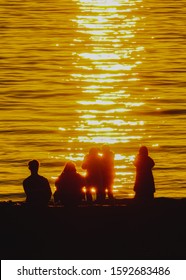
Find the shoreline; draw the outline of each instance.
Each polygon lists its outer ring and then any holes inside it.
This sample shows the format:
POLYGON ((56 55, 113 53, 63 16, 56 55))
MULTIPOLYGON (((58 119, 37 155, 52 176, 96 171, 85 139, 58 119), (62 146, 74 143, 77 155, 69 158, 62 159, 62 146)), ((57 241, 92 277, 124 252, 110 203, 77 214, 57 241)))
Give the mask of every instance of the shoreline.
POLYGON ((117 203, 100 205, 96 204, 90 206, 85 204, 75 208, 66 208, 62 206, 51 206, 42 209, 26 207, 22 204, 17 204, 6 202, 0 203, 1 221, 1 240, 3 240, 1 248, 1 259, 90 259, 186 259, 186 199, 162 198, 154 198, 154 203, 150 205, 142 205, 134 203, 132 199, 125 199, 117 200, 117 203))
MULTIPOLYGON (((173 201, 185 201, 186 203, 186 197, 170 197, 164 196, 160 196, 158 197, 154 197, 154 202, 162 200, 173 201)), ((127 203, 131 201, 134 201, 134 197, 128 198, 130 197, 125 197, 121 198, 117 197, 118 198, 114 198, 114 200, 116 203, 117 204, 127 203)), ((8 203, 17 204, 15 203, 21 204, 25 204, 25 200, 18 200, 20 199, 14 200, 10 199, 6 199, 4 200, 0 200, 0 206, 3 203, 8 203)), ((49 206, 54 205, 53 201, 52 199, 49 203, 49 206)), ((107 197, 105 200, 106 205, 108 202, 109 204, 109 200, 107 197)), ((86 204, 86 201, 83 200, 81 204, 86 204)), ((94 202, 96 205, 96 201, 94 199, 93 203, 94 202)))

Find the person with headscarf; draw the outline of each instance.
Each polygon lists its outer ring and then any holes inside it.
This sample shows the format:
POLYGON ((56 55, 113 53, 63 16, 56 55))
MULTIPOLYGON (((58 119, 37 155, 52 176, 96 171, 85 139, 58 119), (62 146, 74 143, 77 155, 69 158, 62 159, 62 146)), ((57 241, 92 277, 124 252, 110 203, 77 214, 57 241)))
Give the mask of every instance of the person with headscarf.
POLYGON ((62 172, 56 180, 55 182, 56 190, 54 194, 54 201, 56 202, 60 202, 65 205, 68 206, 77 206, 82 201, 83 195, 82 189, 85 185, 85 180, 83 176, 78 173, 76 169, 76 165, 72 162, 67 162, 62 172))
POLYGON ((152 170, 155 164, 153 159, 148 155, 148 148, 145 146, 141 146, 139 150, 139 152, 135 159, 134 164, 136 168, 136 174, 134 188, 135 195, 135 199, 138 200, 148 201, 154 199, 155 187, 154 179, 153 175, 152 170))

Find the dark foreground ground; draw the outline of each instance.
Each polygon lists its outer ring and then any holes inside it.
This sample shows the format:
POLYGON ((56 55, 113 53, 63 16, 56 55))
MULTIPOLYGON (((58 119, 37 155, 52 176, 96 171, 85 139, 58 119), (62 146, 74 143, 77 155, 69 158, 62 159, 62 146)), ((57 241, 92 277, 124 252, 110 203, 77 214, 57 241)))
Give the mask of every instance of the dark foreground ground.
POLYGON ((0 251, 1 259, 103 259, 107 260, 128 259, 186 259, 186 199, 177 199, 157 198, 151 206, 136 205, 132 200, 117 200, 114 205, 108 205, 110 204, 89 206, 85 205, 80 206, 75 209, 67 209, 63 207, 49 207, 45 209, 33 209, 29 208, 24 205, 18 205, 14 203, 0 203, 1 225, 0 231, 1 241, 0 251))

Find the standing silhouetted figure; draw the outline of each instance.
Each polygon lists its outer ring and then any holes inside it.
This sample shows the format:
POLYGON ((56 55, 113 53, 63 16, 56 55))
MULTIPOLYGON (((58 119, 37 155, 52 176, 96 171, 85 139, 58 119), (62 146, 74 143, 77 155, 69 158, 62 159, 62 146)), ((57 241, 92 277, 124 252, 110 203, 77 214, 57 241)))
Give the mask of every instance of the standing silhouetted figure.
POLYGON ((76 170, 76 165, 72 162, 67 162, 62 172, 55 182, 56 190, 54 194, 54 201, 63 203, 66 206, 77 206, 82 200, 83 196, 82 189, 85 185, 85 178, 79 174, 76 170))
POLYGON ((50 186, 48 180, 44 177, 38 174, 39 167, 39 163, 37 160, 33 160, 28 163, 28 167, 31 173, 32 174, 23 181, 23 186, 26 196, 26 202, 30 204, 30 205, 45 206, 47 205, 50 199, 52 194, 50 186))
POLYGON ((107 189, 108 198, 112 200, 114 198, 113 195, 113 191, 114 173, 114 154, 112 150, 111 152, 109 145, 103 145, 102 150, 102 154, 103 172, 103 184, 105 192, 105 197, 106 195, 106 191, 107 189))
POLYGON ((140 146, 139 152, 134 162, 134 166, 136 167, 136 175, 134 188, 135 194, 135 198, 136 200, 145 201, 149 201, 153 199, 154 197, 155 187, 154 180, 152 172, 152 168, 153 168, 155 164, 152 158, 148 156, 148 150, 146 146, 142 146, 141 148, 140 146))
POLYGON ((98 153, 98 149, 95 147, 94 147, 90 149, 89 152, 85 157, 82 164, 82 168, 86 170, 87 171, 86 178, 86 193, 87 201, 91 203, 92 199, 91 189, 93 186, 96 190, 96 198, 99 202, 103 200, 104 198, 103 178, 102 167, 102 160, 99 154, 98 153))

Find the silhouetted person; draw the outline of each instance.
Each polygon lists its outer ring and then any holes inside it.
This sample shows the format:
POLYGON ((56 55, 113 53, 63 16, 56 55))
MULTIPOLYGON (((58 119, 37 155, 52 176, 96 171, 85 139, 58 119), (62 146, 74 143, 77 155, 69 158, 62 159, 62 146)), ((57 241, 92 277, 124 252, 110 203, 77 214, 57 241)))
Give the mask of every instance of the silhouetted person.
POLYGON ((82 168, 86 170, 87 171, 86 178, 86 193, 87 201, 90 202, 92 201, 92 196, 91 189, 93 186, 96 190, 96 195, 97 201, 102 201, 104 198, 103 178, 102 169, 102 160, 98 153, 98 149, 95 147, 94 147, 90 149, 89 152, 85 157, 82 164, 82 168))
POLYGON ((76 170, 76 165, 72 162, 67 162, 62 172, 55 182, 56 190, 54 194, 54 201, 56 202, 60 202, 67 206, 75 206, 79 204, 82 201, 83 195, 82 189, 85 185, 85 178, 79 174, 76 170))
POLYGON ((37 160, 33 160, 28 163, 28 167, 31 173, 32 174, 23 181, 23 186, 26 196, 26 202, 30 204, 30 205, 41 206, 47 205, 50 199, 52 194, 49 182, 48 181, 46 178, 38 174, 39 167, 39 163, 37 160))
POLYGON ((155 164, 152 158, 148 156, 148 150, 146 146, 142 146, 141 148, 140 146, 139 152, 134 162, 134 166, 136 167, 136 175, 134 187, 135 195, 135 199, 141 201, 149 201, 153 200, 154 196, 155 188, 154 180, 152 172, 152 168, 153 168, 155 164))
POLYGON ((103 184, 105 192, 105 197, 106 195, 106 191, 107 189, 108 198, 112 200, 114 198, 113 195, 113 191, 114 173, 114 154, 112 150, 111 152, 109 145, 103 145, 102 150, 102 154, 103 172, 103 184))

